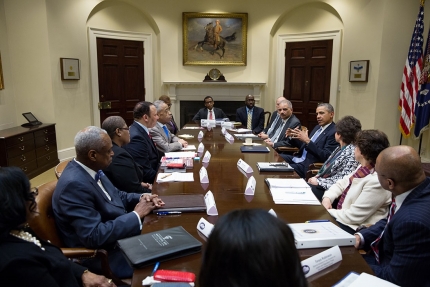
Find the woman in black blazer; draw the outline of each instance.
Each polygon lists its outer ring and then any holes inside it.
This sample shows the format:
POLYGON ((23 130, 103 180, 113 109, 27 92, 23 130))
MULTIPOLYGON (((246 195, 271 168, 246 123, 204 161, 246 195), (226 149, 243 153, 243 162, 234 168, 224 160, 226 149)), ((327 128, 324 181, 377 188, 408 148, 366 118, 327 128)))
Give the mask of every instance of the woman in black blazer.
POLYGON ((38 239, 26 223, 37 213, 37 205, 35 201, 38 189, 30 190, 30 183, 27 177, 19 167, 1 167, 0 173, 0 286, 30 286, 34 287, 41 286, 98 286, 111 287, 116 285, 109 279, 90 272, 84 267, 72 262, 65 257, 59 248, 45 241, 38 239))

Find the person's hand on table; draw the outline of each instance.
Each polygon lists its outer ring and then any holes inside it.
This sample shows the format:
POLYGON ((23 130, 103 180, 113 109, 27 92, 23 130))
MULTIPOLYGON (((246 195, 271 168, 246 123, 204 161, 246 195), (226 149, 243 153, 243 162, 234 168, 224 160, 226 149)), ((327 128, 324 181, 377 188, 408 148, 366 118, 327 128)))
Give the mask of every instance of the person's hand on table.
POLYGON ((259 134, 258 133, 258 137, 260 137, 262 139, 267 139, 268 137, 268 135, 262 132, 259 134))
POLYGON ((270 139, 267 139, 263 141, 268 145, 272 147, 274 146, 274 144, 270 139))
POLYGON ((139 203, 143 201, 146 202, 151 202, 153 203, 155 207, 160 207, 164 205, 165 203, 159 198, 157 194, 153 194, 145 193, 141 195, 140 201, 139 203))
POLYGON ((356 241, 354 245, 355 248, 358 249, 359 249, 359 247, 361 243, 361 237, 359 235, 355 234, 356 241))
POLYGON ((141 186, 142 186, 148 189, 152 190, 152 184, 141 182, 141 186))
POLYGON ((318 185, 318 182, 316 177, 312 177, 308 179, 308 183, 314 185, 318 185))
POLYGON ((330 199, 328 197, 324 197, 326 198, 323 198, 322 203, 323 206, 327 209, 332 209, 332 207, 330 199))
POLYGON ((112 279, 109 279, 104 276, 98 275, 88 271, 87 271, 82 274, 81 280, 82 279, 83 287, 94 287, 98 286, 103 287, 113 287, 117 286, 112 282, 112 279))

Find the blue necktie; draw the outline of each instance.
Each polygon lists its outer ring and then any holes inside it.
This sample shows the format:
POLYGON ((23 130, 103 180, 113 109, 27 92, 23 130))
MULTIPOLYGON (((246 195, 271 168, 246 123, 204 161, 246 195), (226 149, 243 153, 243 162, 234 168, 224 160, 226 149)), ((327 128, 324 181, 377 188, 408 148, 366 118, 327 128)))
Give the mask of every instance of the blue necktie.
POLYGON ((97 183, 104 174, 102 170, 98 170, 95 176, 95 180, 97 183))
POLYGON ((167 137, 168 140, 169 138, 169 132, 166 126, 167 125, 163 125, 163 129, 167 137))
MULTIPOLYGON (((305 147, 302 153, 302 156, 299 158, 295 157, 291 160, 296 163, 300 163, 304 161, 306 158, 307 153, 307 149, 305 147)), ((310 140, 314 142, 318 137, 322 131, 322 127, 320 127, 311 138, 310 140)))

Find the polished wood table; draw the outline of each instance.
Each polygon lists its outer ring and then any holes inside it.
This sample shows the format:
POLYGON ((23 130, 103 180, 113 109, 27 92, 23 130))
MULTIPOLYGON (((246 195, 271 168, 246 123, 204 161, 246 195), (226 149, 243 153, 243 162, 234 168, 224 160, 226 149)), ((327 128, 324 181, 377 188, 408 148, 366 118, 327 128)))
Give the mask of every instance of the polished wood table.
MULTIPOLYGON (((272 209, 277 213, 278 217, 290 223, 302 223, 307 220, 328 219, 335 222, 323 206, 299 205, 278 205, 274 203, 269 189, 263 180, 270 177, 291 178, 298 178, 296 172, 259 173, 256 162, 269 162, 283 160, 272 149, 270 153, 241 153, 240 148, 243 142, 237 139, 232 143, 227 142, 221 133, 221 129, 218 127, 210 131, 203 130, 204 134, 202 141, 205 147, 212 155, 207 170, 210 184, 201 184, 199 178, 199 170, 204 163, 200 161, 194 161, 194 182, 153 184, 153 192, 160 196, 178 194, 205 194, 209 189, 213 192, 219 216, 221 216, 234 209, 257 208, 268 210, 272 209), (248 178, 237 166, 237 162, 241 158, 253 168, 253 175, 256 180, 255 196, 248 196, 244 194, 248 178)), ((309 286, 330 286, 337 282, 351 271, 373 273, 361 256, 354 247, 341 247, 343 260, 335 266, 308 278, 309 286)), ((216 225, 218 216, 209 216, 204 213, 184 213, 180 215, 158 216, 152 214, 145 217, 142 233, 147 233, 177 226, 182 226, 191 234, 203 243, 207 240, 202 234, 197 231, 197 224, 201 217, 216 225)), ((200 253, 166 261, 161 263, 159 269, 170 269, 194 272, 198 276, 200 268, 202 254, 200 253)), ((144 268, 135 270, 132 281, 132 286, 142 286, 142 280, 151 274, 153 266, 149 266, 144 268)), ((198 146, 199 142, 197 136, 200 130, 183 129, 178 134, 194 134, 194 139, 186 140, 191 144, 198 146)), ((326 248, 299 250, 300 256, 305 259, 324 250, 326 248)))

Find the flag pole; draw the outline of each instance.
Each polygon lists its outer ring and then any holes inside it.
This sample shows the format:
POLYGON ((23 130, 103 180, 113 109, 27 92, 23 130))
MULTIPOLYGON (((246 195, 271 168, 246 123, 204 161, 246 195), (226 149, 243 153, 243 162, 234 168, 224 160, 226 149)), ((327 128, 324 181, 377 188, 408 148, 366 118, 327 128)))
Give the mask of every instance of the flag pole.
POLYGON ((400 135, 400 141, 399 145, 403 144, 402 143, 402 132, 400 135))
POLYGON ((419 147, 418 150, 418 154, 421 158, 421 152, 422 138, 422 132, 420 135, 419 147))

